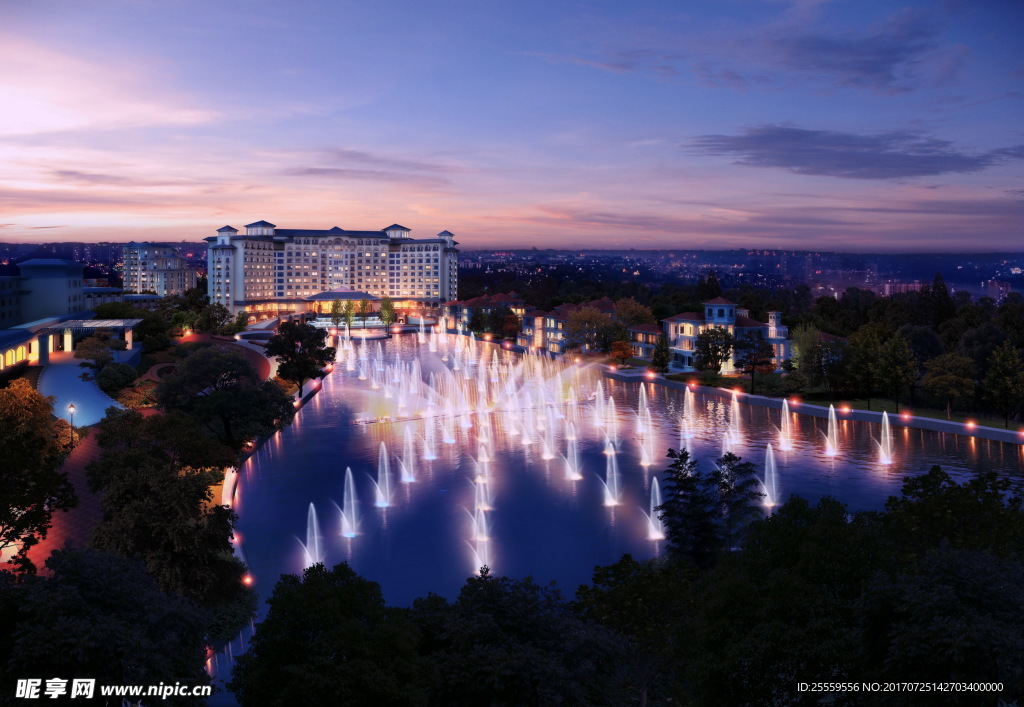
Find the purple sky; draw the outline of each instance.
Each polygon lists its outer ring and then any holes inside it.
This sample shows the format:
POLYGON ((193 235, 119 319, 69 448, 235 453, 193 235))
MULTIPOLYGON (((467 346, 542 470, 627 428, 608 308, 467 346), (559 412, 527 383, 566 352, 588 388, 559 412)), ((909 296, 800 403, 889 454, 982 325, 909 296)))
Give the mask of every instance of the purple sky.
POLYGON ((1024 7, 1016 0, 896 2, 805 0, 732 0, 561 2, 551 0, 414 2, 141 0, 0 2, 0 240, 200 239, 219 227, 266 219, 284 227, 371 229, 401 222, 422 237, 448 228, 466 248, 529 246, 722 248, 753 247, 883 251, 1024 250, 1024 7))

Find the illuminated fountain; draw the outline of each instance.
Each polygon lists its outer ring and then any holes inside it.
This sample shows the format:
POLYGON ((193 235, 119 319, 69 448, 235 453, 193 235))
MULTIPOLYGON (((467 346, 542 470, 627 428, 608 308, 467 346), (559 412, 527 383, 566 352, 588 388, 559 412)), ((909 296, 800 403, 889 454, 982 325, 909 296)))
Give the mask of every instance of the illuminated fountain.
POLYGON ((733 447, 741 442, 742 436, 742 432, 740 420, 741 411, 737 393, 734 391, 732 397, 730 408, 730 425, 728 433, 729 441, 729 448, 733 447))
POLYGON ((403 456, 400 462, 401 481, 404 483, 412 483, 416 481, 415 464, 415 452, 412 434, 410 427, 406 426, 404 433, 403 456))
POLYGON ((574 481, 582 480, 577 443, 575 435, 567 438, 567 453, 565 458, 566 468, 566 476, 567 480, 574 481))
POLYGON ((605 478, 602 482, 604 493, 604 505, 610 507, 619 505, 621 494, 621 478, 618 466, 616 450, 614 445, 611 441, 607 441, 605 449, 606 461, 606 471, 605 478))
POLYGON ((318 563, 322 563, 324 558, 321 546, 321 541, 320 530, 315 507, 313 503, 310 502, 307 514, 306 543, 299 541, 303 551, 303 568, 307 568, 318 563))
POLYGON ((384 442, 380 443, 378 458, 378 472, 376 481, 373 481, 375 489, 375 506, 382 508, 390 507, 392 495, 389 463, 386 446, 384 442))
POLYGON ((881 439, 876 443, 879 450, 879 462, 883 464, 891 464, 893 461, 893 440, 892 433, 887 412, 883 412, 882 416, 881 431, 881 439))
POLYGON ((770 509, 778 505, 779 499, 776 464, 772 445, 768 443, 766 451, 764 477, 762 485, 765 493, 764 506, 770 509))
POLYGON ((492 510, 492 506, 490 497, 489 484, 474 483, 474 507, 475 511, 488 511, 492 510))
POLYGON ((791 424, 789 408, 787 400, 783 399, 782 404, 781 420, 779 429, 780 437, 779 448, 784 451, 792 450, 791 424))
POLYGON ((341 524, 341 536, 347 538, 355 538, 358 534, 358 527, 357 504, 353 475, 350 467, 346 469, 344 488, 343 506, 340 512, 341 524))
POLYGON ((830 405, 827 432, 825 436, 826 444, 825 454, 828 456, 836 456, 838 453, 838 431, 835 411, 833 405, 830 405))
POLYGON ((652 481, 650 500, 649 513, 644 513, 647 521, 647 539, 653 541, 659 541, 665 538, 663 523, 656 509, 661 505, 662 501, 658 479, 655 476, 652 481))
POLYGON ((437 459, 436 435, 435 422, 431 417, 427 417, 424 421, 423 448, 423 459, 428 461, 437 459))

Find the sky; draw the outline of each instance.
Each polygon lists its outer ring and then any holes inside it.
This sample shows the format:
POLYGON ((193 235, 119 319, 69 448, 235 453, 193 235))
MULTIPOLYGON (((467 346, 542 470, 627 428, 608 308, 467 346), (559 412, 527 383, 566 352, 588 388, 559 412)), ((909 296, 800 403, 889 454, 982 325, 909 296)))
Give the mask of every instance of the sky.
POLYGON ((881 252, 1024 251, 1024 5, 1016 0, 898 2, 869 0, 662 0, 585 2, 517 0, 360 1, 336 0, 0 0, 0 241, 199 240, 221 228, 265 219, 284 228, 378 229, 397 222, 424 238, 448 228, 465 248, 774 248, 881 252))

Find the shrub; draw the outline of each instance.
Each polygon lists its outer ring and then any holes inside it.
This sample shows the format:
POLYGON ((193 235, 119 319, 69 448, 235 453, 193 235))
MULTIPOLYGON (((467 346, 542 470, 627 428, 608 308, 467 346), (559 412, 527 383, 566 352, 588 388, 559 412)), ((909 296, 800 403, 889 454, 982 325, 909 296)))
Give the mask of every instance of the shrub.
POLYGON ((784 390, 787 395, 794 394, 801 394, 807 389, 809 382, 806 374, 798 370, 794 370, 786 375, 783 380, 783 386, 784 390))
POLYGON ((103 391, 109 394, 114 394, 134 382, 138 376, 135 368, 127 364, 119 363, 111 363, 104 367, 96 376, 96 382, 103 391))
POLYGON ((145 338, 142 342, 144 352, 150 353, 164 349, 171 345, 170 338, 165 334, 159 333, 145 338))

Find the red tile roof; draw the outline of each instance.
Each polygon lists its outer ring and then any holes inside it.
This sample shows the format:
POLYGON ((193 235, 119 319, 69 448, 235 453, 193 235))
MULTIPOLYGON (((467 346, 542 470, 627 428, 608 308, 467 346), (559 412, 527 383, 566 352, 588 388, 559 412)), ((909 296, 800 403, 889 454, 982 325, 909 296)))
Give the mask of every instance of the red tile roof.
POLYGON ((736 305, 737 303, 733 302, 722 297, 717 297, 717 298, 704 302, 704 304, 717 305, 736 305))
POLYGON ((651 324, 639 324, 628 327, 629 331, 649 333, 663 333, 663 329, 659 326, 651 324))

